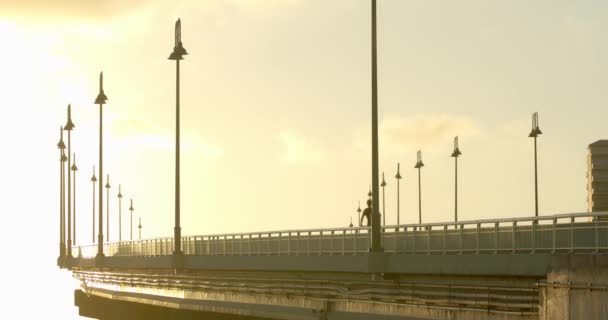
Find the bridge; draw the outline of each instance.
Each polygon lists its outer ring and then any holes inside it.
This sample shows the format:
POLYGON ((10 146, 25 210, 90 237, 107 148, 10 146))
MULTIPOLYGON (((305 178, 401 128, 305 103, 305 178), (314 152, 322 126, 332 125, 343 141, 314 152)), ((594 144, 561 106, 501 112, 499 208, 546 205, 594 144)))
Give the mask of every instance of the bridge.
POLYGON ((181 316, 191 313, 226 314, 262 318, 291 319, 554 319, 597 318, 608 310, 603 302, 608 296, 608 211, 535 217, 387 226, 382 228, 383 253, 370 252, 370 227, 361 227, 275 231, 181 237, 182 255, 176 257, 173 238, 162 238, 106 243, 103 247, 105 257, 101 266, 96 258, 96 245, 71 247, 73 258, 63 264, 84 284, 76 299, 84 315, 100 317, 99 299, 135 303, 125 309, 140 314, 145 306, 155 306, 181 316))
MULTIPOLYGON (((172 237, 112 242, 104 242, 102 109, 108 99, 103 89, 103 77, 100 73, 99 95, 95 101, 100 109, 97 244, 73 246, 75 213, 71 209, 71 171, 78 170, 71 160, 70 136, 74 126, 68 106, 68 123, 61 129, 60 152, 60 172, 59 267, 69 270, 81 283, 81 288, 75 291, 75 301, 81 315, 102 319, 340 319, 564 319, 605 319, 608 310, 608 211, 539 216, 537 196, 534 216, 487 220, 459 221, 457 213, 457 170, 455 185, 455 218, 452 222, 381 225, 379 192, 376 54, 376 1, 372 0, 372 173, 370 227, 360 227, 290 230, 190 236, 182 236, 180 222, 179 63, 187 53, 182 44, 180 19, 176 24, 174 49, 168 59, 176 61, 176 144, 175 223, 172 237), (63 138, 63 131, 67 131, 67 157, 63 138), (65 199, 66 170, 67 174, 67 207, 65 199)), ((535 140, 541 133, 535 113, 531 135, 535 140)), ((455 166, 461 153, 455 140, 455 166)), ((424 166, 419 152, 416 168, 424 166)))

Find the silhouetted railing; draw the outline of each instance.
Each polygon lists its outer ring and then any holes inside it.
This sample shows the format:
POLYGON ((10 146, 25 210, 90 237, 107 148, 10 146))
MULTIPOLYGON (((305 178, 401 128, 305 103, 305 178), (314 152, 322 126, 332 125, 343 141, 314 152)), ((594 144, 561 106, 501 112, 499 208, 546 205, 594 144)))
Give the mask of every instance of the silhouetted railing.
MULTIPOLYGON (((382 228, 383 245, 386 253, 427 254, 480 254, 555 253, 571 252, 584 253, 608 253, 608 212, 594 212, 548 216, 453 222, 386 226, 382 228)), ((366 254, 369 250, 369 227, 342 228, 276 231, 182 237, 182 251, 188 255, 225 256, 242 256, 349 255, 366 254)), ((173 238, 157 238, 144 240, 116 242, 104 245, 104 255, 109 256, 158 256, 173 254, 173 238)), ((86 258, 95 257, 97 245, 85 246, 73 247, 73 256, 86 258)))

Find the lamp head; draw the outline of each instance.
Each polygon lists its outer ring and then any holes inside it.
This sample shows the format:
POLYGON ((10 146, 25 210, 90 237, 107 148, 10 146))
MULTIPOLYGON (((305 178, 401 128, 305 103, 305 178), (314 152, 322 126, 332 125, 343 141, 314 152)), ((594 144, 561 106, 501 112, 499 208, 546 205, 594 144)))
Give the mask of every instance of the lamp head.
POLYGON ((424 165, 421 158, 421 150, 418 150, 417 155, 417 161, 415 167, 416 168, 418 169, 424 166, 424 165))
POLYGON ((60 127, 60 140, 57 144, 58 149, 64 150, 66 147, 63 140, 63 127, 60 127))
POLYGON ((67 113, 67 121, 65 127, 64 125, 64 130, 69 131, 70 131, 75 128, 75 126, 71 118, 71 104, 68 104, 67 113))
POLYGON ((385 187, 387 184, 385 180, 384 173, 383 171, 382 176, 382 180, 381 187, 385 187))
POLYGON ((183 46, 181 39, 181 19, 178 19, 175 24, 175 39, 173 52, 170 55, 168 59, 171 60, 183 60, 183 56, 188 54, 186 50, 183 46))
POLYGON ((95 165, 93 168, 93 174, 91 180, 92 182, 96 182, 97 180, 96 176, 95 175, 95 165))
POLYGON ((100 72, 99 81, 99 92, 97 98, 96 96, 95 104, 97 104, 101 105, 105 104, 108 99, 104 92, 103 87, 103 72, 100 72))
POLYGON ((397 174, 395 176, 396 179, 402 179, 402 176, 400 174, 400 163, 398 163, 398 167, 397 174))
POLYGON ((532 116, 532 127, 529 137, 537 137, 537 136, 542 134, 542 132, 539 127, 538 114, 538 112, 534 112, 532 116))

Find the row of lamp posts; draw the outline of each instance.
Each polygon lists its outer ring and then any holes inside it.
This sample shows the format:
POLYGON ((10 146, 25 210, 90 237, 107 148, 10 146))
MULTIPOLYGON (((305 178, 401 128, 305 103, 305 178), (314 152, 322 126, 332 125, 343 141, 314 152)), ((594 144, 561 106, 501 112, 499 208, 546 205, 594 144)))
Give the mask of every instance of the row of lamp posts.
MULTIPOLYGON (((532 116, 532 129, 528 137, 534 138, 534 183, 535 205, 535 216, 538 216, 538 176, 537 153, 537 138, 542 132, 539 127, 538 120, 538 114, 536 111, 532 116)), ((455 185, 454 190, 454 221, 458 222, 458 159, 462 154, 459 148, 459 141, 457 135, 454 139, 454 147, 451 155, 454 159, 454 181, 455 185)), ((421 150, 417 150, 417 160, 414 168, 418 169, 418 210, 419 216, 418 223, 422 224, 421 178, 421 169, 424 165, 421 154, 421 150)), ((400 164, 398 163, 395 178, 397 181, 397 225, 400 225, 400 181, 402 177, 400 173, 400 164)), ((382 226, 386 225, 385 198, 385 188, 387 184, 384 178, 384 171, 382 174, 382 182, 380 185, 382 188, 382 207, 383 221, 382 226)), ((361 212, 360 201, 357 209, 359 222, 361 219, 360 214, 361 212)), ((371 196, 371 192, 367 196, 371 196)))
MULTIPOLYGON (((183 56, 188 54, 181 41, 181 20, 177 19, 175 26, 175 39, 173 51, 167 59, 176 61, 176 155, 175 182, 175 216, 174 239, 174 255, 182 256, 181 243, 180 206, 180 60, 183 60, 183 56)), ((71 252, 72 241, 70 233, 71 227, 71 209, 70 202, 72 193, 68 191, 68 237, 66 246, 64 223, 65 215, 64 192, 65 188, 64 173, 64 164, 66 160, 70 169, 71 158, 70 133, 74 126, 71 120, 71 107, 68 105, 68 122, 65 127, 61 127, 61 139, 58 145, 60 152, 60 225, 60 259, 72 257, 71 252), (63 141, 63 131, 68 131, 68 157, 65 156, 65 145, 63 141)), ((99 182, 98 209, 98 230, 96 262, 98 266, 103 265, 103 244, 104 240, 103 231, 103 117, 103 106, 108 99, 103 90, 103 73, 100 73, 99 84, 99 92, 94 103, 99 105, 99 179, 95 175, 95 167, 91 180, 93 187, 93 235, 95 230, 95 184, 99 182)), ((122 193, 119 186, 119 242, 122 236, 121 211, 122 193)), ((107 194, 107 203, 106 220, 109 220, 109 189, 111 188, 108 175, 105 187, 107 194)), ((131 199, 131 238, 133 234, 132 220, 133 204, 131 199)), ((68 169, 68 189, 71 190, 70 173, 68 169)), ((140 217, 138 226, 140 239, 142 226, 140 217)), ((106 233, 109 234, 109 221, 106 221, 106 233)), ((74 173, 77 169, 74 164, 74 173)))
MULTIPOLYGON (((78 168, 75 162, 75 155, 71 151, 71 132, 75 127, 71 115, 71 105, 68 105, 67 112, 68 118, 66 124, 60 128, 60 140, 57 145, 60 152, 60 239, 60 246, 58 263, 63 265, 63 259, 68 258, 72 258, 72 247, 76 242, 76 174, 78 168), (64 139, 64 131, 67 131, 67 157, 65 152, 66 146, 64 139), (67 172, 67 213, 66 208, 66 170, 67 172)), ((103 242, 103 218, 102 214, 103 210, 102 175, 102 105, 106 103, 107 98, 103 91, 103 74, 100 74, 100 92, 95 102, 100 105, 100 152, 99 173, 100 177, 99 182, 99 223, 98 246, 102 248, 103 242)), ((95 167, 93 167, 93 174, 91 178, 93 193, 92 240, 95 244, 95 186, 98 180, 95 174, 95 167)), ((119 241, 122 241, 122 228, 121 224, 122 218, 121 212, 122 208, 122 196, 120 184, 118 196, 119 202, 119 241)), ((109 236, 109 175, 107 175, 107 181, 105 187, 107 191, 106 232, 109 236)), ((130 239, 133 240, 132 222, 133 204, 131 199, 131 234, 130 239)), ((140 238, 141 236, 141 217, 140 219, 140 238)), ((103 250, 100 255, 103 256, 103 250)))

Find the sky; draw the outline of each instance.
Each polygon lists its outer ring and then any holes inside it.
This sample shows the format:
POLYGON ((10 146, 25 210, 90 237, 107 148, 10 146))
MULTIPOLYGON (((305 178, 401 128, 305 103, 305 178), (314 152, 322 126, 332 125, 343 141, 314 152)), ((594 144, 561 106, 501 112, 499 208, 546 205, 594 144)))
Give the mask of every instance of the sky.
MULTIPOLYGON (((118 184, 123 192, 123 239, 128 237, 128 200, 134 199, 134 221, 142 217, 143 237, 172 236, 174 197, 175 63, 166 59, 172 50, 174 20, 182 18, 182 41, 188 52, 181 69, 182 171, 182 231, 184 235, 347 226, 356 213, 358 201, 365 202, 371 181, 370 128, 370 2, 362 0, 263 0, 153 1, 0 0, 0 35, 5 44, 0 52, 0 84, 3 106, 1 136, 5 152, 2 158, 6 241, 22 243, 6 249, 27 261, 53 261, 57 254, 59 203, 58 128, 66 122, 66 105, 71 104, 75 127, 70 142, 76 156, 77 244, 91 242, 92 194, 91 176, 98 160, 99 107, 93 104, 97 92, 99 71, 104 71, 104 90, 109 99, 104 108, 104 172, 110 174, 110 240, 117 240, 118 184), (25 245, 39 248, 44 256, 22 253, 25 245)), ((538 141, 540 215, 586 211, 586 145, 606 137, 608 65, 608 3, 604 1, 379 0, 378 5, 380 168, 386 174, 386 224, 396 224, 396 166, 401 162, 401 223, 418 221, 416 151, 422 149, 422 222, 436 222, 453 220, 454 164, 451 155, 453 136, 460 136, 459 181, 459 220, 528 216, 534 215, 533 172, 533 141, 529 137, 531 113, 538 112, 542 134, 538 141)))

